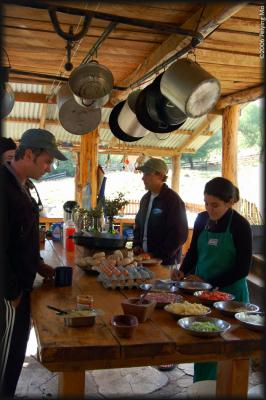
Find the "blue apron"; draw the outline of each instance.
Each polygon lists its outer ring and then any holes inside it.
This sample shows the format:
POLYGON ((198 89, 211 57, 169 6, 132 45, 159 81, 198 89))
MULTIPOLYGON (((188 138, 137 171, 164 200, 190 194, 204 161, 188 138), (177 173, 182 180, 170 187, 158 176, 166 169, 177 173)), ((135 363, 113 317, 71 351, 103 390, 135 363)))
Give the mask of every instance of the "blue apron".
MULTIPOLYGON (((230 270, 234 267, 236 256, 236 250, 230 229, 233 212, 232 210, 227 226, 226 231, 221 233, 209 232, 207 229, 203 230, 199 236, 197 243, 198 255, 198 261, 196 267, 195 274, 202 278, 205 282, 215 278, 225 272, 230 274, 230 270)), ((194 382, 205 380, 216 380, 217 370, 217 362, 209 362, 205 363, 194 363, 194 382)), ((239 301, 248 302, 249 298, 247 283, 246 278, 244 278, 224 287, 220 287, 219 290, 235 295, 235 300, 239 301)))

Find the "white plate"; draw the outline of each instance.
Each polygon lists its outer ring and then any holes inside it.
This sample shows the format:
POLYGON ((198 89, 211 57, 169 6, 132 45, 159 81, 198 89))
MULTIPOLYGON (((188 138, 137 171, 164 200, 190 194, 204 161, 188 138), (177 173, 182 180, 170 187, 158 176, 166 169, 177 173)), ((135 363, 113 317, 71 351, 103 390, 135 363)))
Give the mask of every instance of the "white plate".
POLYGON ((261 331, 265 330, 264 329, 264 324, 265 322, 261 324, 261 323, 254 322, 250 320, 248 320, 249 317, 258 315, 264 319, 265 317, 265 313, 263 312, 241 312, 235 314, 235 318, 244 326, 252 330, 261 331))

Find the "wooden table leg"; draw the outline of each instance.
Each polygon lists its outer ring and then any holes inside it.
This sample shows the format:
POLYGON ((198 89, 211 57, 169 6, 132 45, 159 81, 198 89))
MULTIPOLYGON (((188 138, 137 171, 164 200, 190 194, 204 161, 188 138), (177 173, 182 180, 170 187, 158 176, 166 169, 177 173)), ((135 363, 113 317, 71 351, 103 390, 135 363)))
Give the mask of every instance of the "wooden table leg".
POLYGON ((230 360, 222 361, 218 362, 217 382, 216 389, 216 395, 226 397, 239 397, 243 399, 247 398, 248 385, 249 369, 249 359, 244 359, 230 360))
POLYGON ((85 371, 81 371, 73 372, 75 371, 71 371, 69 372, 59 372, 58 377, 58 394, 60 398, 66 397, 70 397, 83 398, 85 395, 85 371))

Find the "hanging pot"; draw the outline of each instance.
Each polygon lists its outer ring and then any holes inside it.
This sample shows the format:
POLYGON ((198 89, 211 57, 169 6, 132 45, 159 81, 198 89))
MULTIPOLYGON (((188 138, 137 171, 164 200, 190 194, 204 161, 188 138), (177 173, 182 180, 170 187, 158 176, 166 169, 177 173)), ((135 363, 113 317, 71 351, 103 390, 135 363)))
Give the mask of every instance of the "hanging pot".
POLYGON ((130 93, 120 112, 118 116, 118 123, 122 131, 123 131, 128 135, 132 137, 141 138, 145 136, 149 131, 147 130, 141 125, 136 117, 135 111, 135 107, 136 101, 138 96, 141 91, 137 90, 131 93, 130 93))
POLYGON ((135 112, 136 110, 136 116, 141 125, 151 132, 158 133, 169 133, 173 131, 178 129, 184 123, 170 124, 159 117, 158 109, 161 107, 158 103, 156 108, 154 103, 152 108, 151 105, 152 102, 156 102, 156 98, 153 98, 154 94, 149 84, 144 90, 143 88, 136 101, 135 112))
POLYGON ((173 125, 174 130, 178 129, 185 121, 188 117, 181 110, 172 103, 164 96, 162 94, 160 88, 160 84, 163 74, 159 74, 148 88, 147 93, 147 98, 146 100, 148 113, 151 118, 159 123, 165 124, 165 126, 173 125))
POLYGON ((61 87, 57 95, 57 102, 59 110, 59 120, 64 129, 71 133, 71 134, 82 135, 92 131, 98 126, 101 120, 101 108, 93 109, 87 109, 77 104, 71 91, 68 84, 61 85, 61 87))
POLYGON ((15 97, 13 91, 9 83, 3 83, 5 84, 1 84, 0 91, 0 117, 1 119, 6 117, 6 116, 10 114, 14 106, 15 101, 15 97))
POLYGON ((122 109, 126 102, 127 101, 122 101, 117 104, 112 110, 109 117, 109 125, 112 132, 114 136, 118 138, 120 140, 127 142, 132 142, 140 140, 143 137, 137 137, 131 136, 127 133, 122 130, 118 122, 119 115, 122 109))
POLYGON ((73 70, 69 78, 69 86, 73 93, 77 103, 87 108, 97 108, 101 107, 107 103, 109 99, 110 93, 113 87, 114 81, 113 76, 110 70, 106 67, 102 65, 95 61, 90 62, 85 64, 81 64, 80 66, 73 70))
POLYGON ((188 59, 180 59, 171 65, 163 74, 160 84, 160 89, 163 95, 169 99, 173 104, 189 117, 196 118, 208 113, 215 105, 220 95, 221 90, 219 81, 213 76, 203 69, 199 64, 188 59))

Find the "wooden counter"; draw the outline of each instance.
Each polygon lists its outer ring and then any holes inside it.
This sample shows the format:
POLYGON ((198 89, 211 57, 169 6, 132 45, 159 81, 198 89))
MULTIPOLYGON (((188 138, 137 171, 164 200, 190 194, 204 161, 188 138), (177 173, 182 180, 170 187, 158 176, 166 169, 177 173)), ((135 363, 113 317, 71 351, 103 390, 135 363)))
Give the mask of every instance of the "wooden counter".
MULTIPOLYGON (((59 265, 59 258, 67 265, 73 266, 73 283, 71 287, 56 288, 47 284, 35 289, 32 294, 32 316, 37 338, 39 355, 41 363, 51 371, 59 372, 59 396, 68 395, 82 397, 84 394, 85 370, 153 365, 172 363, 184 363, 198 361, 218 361, 217 394, 226 397, 235 396, 246 397, 248 385, 249 358, 262 350, 263 335, 258 332, 250 331, 243 327, 233 318, 222 317, 217 310, 213 309, 211 315, 219 317, 231 322, 231 329, 221 336, 214 338, 202 338, 190 336, 177 326, 177 321, 164 310, 156 309, 152 315, 152 319, 140 324, 133 338, 129 339, 122 339, 117 337, 109 322, 112 315, 122 313, 121 302, 123 298, 138 295, 142 292, 138 289, 111 290, 106 289, 97 281, 96 277, 83 271, 75 265, 75 257, 79 256, 80 248, 76 245, 76 252, 70 253, 64 252, 60 243, 55 243, 46 241, 45 248, 41 253, 47 263, 54 266, 59 265), (74 328, 65 326, 63 318, 47 308, 47 304, 64 309, 75 307, 76 296, 81 293, 85 293, 93 295, 96 308, 102 309, 105 314, 97 317, 95 325, 91 327, 74 328)), ((161 266, 151 267, 157 278, 169 278, 169 270, 161 266)), ((185 296, 187 300, 192 300, 192 296, 185 296)))

